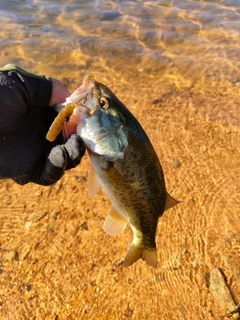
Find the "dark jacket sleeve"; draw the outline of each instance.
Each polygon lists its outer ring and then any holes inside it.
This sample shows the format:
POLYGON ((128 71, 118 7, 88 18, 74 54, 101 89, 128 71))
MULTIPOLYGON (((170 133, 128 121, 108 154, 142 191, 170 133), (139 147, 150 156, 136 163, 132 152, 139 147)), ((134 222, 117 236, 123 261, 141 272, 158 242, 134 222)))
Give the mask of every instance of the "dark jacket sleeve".
POLYGON ((52 88, 52 83, 50 78, 42 75, 36 75, 28 72, 16 66, 10 64, 0 69, 0 136, 15 132, 29 121, 33 108, 42 108, 47 107, 51 98, 52 88))

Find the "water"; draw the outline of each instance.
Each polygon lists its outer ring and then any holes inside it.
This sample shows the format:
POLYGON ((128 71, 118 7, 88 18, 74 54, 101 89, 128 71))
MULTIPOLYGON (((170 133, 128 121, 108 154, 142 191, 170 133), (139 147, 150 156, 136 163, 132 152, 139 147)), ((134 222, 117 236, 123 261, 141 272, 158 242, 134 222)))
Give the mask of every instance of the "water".
POLYGON ((113 263, 124 255, 132 237, 130 230, 117 238, 110 238, 101 231, 102 222, 109 209, 109 204, 103 194, 91 201, 85 198, 87 165, 83 163, 77 171, 73 171, 64 177, 62 182, 50 189, 41 189, 37 186, 26 186, 22 188, 6 182, 0 184, 2 206, 9 209, 0 213, 3 220, 4 252, 20 251, 19 265, 2 255, 2 260, 7 282, 12 273, 16 274, 14 285, 0 292, 0 304, 5 312, 14 306, 13 319, 19 314, 22 296, 18 274, 33 284, 36 296, 23 295, 28 316, 33 302, 33 317, 39 311, 39 319, 56 315, 60 318, 81 318, 80 314, 90 318, 106 319, 106 312, 111 318, 160 319, 216 319, 240 302, 239 264, 240 248, 240 116, 239 107, 240 85, 240 1, 140 1, 62 1, 0 1, 0 64, 14 63, 32 72, 42 73, 61 79, 71 92, 78 87, 87 71, 93 73, 98 81, 108 85, 138 118, 150 137, 162 163, 169 192, 183 202, 159 220, 157 241, 159 269, 152 271, 141 262, 123 271, 112 269, 113 263), (76 232, 81 239, 77 250, 71 251, 76 240, 73 226, 81 224, 88 220, 89 230, 76 232), (231 293, 228 301, 220 280, 214 280, 214 269, 221 270, 226 287, 231 293), (52 212, 61 212, 61 220, 41 220, 44 213, 48 215, 52 212), (56 224, 55 232, 47 233, 50 240, 49 245, 46 239, 46 223, 56 224), (39 280, 47 283, 43 286, 34 278, 39 274, 45 276, 39 280), (25 260, 26 247, 27 242, 31 252, 25 260), (32 272, 25 274, 23 269, 29 265, 32 272), (40 251, 34 249, 45 239, 40 251), (61 292, 62 280, 65 284, 65 292, 61 292), (25 221, 28 227, 33 223, 36 229, 26 228, 25 221), (91 260, 97 267, 88 267, 91 260), (35 244, 31 246, 32 239, 38 239, 35 244), (64 257, 64 263, 59 263, 60 257, 64 257), (10 295, 11 299, 3 300, 10 295))
POLYGON ((69 70, 71 70, 71 79, 75 79, 79 74, 93 69, 105 79, 109 81, 114 77, 129 85, 135 84, 137 79, 140 79, 139 87, 154 79, 153 84, 163 87, 160 91, 168 91, 174 88, 181 89, 189 89, 213 94, 233 94, 238 95, 239 71, 239 61, 238 57, 239 43, 239 25, 240 3, 236 1, 207 1, 203 2, 195 1, 50 1, 1 1, 1 59, 6 61, 10 60, 27 68, 36 68, 52 74, 63 74, 69 78, 69 70))
MULTIPOLYGON (((158 94, 164 94, 177 90, 188 90, 216 96, 224 95, 238 100, 239 92, 239 70, 240 64, 238 56, 239 48, 239 26, 240 2, 234 1, 80 1, 1 1, 1 20, 0 24, 1 50, 0 57, 2 64, 12 62, 28 69, 65 79, 67 86, 72 90, 79 84, 83 75, 87 72, 92 72, 106 83, 119 88, 123 85, 125 89, 141 90, 144 86, 157 88, 158 94)), ((238 110, 233 110, 233 118, 238 110)))

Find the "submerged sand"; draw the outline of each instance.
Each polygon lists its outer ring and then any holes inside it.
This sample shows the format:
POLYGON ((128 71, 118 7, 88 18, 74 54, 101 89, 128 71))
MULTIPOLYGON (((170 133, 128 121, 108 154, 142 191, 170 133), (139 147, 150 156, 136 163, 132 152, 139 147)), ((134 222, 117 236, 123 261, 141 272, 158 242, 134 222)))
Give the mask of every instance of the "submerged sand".
MULTIPOLYGON (((183 202, 165 213, 159 220, 157 240, 158 269, 153 269, 140 260, 129 268, 118 267, 117 263, 122 260, 132 240, 132 233, 129 227, 122 235, 113 237, 106 234, 102 228, 103 222, 110 208, 110 203, 102 191, 89 200, 87 196, 87 174, 90 160, 85 156, 80 166, 66 173, 62 180, 51 187, 43 187, 31 184, 21 187, 10 181, 2 181, 0 185, 1 201, 0 219, 1 235, 0 313, 4 319, 216 319, 233 308, 240 298, 240 265, 239 261, 240 251, 239 197, 240 183, 239 159, 240 149, 240 132, 234 121, 226 123, 220 116, 198 113, 198 104, 214 104, 205 96, 174 92, 148 101, 152 107, 150 113, 147 106, 138 108, 142 98, 137 97, 132 110, 146 130, 161 160, 169 193, 183 202)), ((223 98, 216 103, 224 109, 234 102, 223 98)))

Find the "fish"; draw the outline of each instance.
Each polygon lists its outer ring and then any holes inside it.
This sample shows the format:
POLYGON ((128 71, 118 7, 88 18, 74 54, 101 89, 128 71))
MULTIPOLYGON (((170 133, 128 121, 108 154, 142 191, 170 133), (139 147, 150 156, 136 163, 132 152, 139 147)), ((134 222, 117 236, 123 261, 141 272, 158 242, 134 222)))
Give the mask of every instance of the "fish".
POLYGON ((101 186, 111 202, 112 207, 105 220, 103 227, 104 231, 111 235, 120 235, 129 224, 133 232, 133 240, 121 265, 127 268, 141 258, 150 266, 157 268, 156 236, 158 220, 166 210, 180 203, 168 194, 166 189, 163 171, 157 155, 147 135, 139 122, 130 111, 107 86, 96 81, 93 75, 86 75, 81 86, 66 100, 65 104, 61 106, 62 110, 56 118, 47 135, 47 139, 54 140, 62 129, 65 136, 74 131, 84 140, 91 163, 88 179, 88 194, 91 198, 101 186), (63 118, 68 117, 65 128, 63 128, 63 118))

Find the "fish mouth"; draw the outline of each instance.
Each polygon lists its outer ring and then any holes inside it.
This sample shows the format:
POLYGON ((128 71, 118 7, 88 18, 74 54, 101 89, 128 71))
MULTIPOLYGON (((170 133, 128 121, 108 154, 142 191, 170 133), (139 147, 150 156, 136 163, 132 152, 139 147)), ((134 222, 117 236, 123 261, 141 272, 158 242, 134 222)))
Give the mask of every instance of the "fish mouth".
POLYGON ((96 85, 96 80, 92 74, 88 74, 83 78, 82 85, 73 92, 73 94, 66 99, 65 106, 71 105, 75 106, 73 110, 68 117, 68 121, 64 123, 63 135, 66 140, 68 137, 77 132, 77 126, 86 121, 86 119, 94 113, 96 109, 96 107, 93 100, 92 95, 93 90, 96 85))
POLYGON ((57 104, 53 108, 59 113, 52 124, 45 138, 50 141, 54 141, 59 133, 63 130, 63 135, 65 139, 68 139, 72 134, 76 133, 77 125, 93 113, 95 109, 94 103, 92 97, 92 91, 96 84, 96 82, 93 75, 87 74, 84 78, 82 84, 79 88, 75 90, 71 96, 67 97, 65 102, 57 104))
POLYGON ((74 91, 72 95, 66 98, 66 105, 73 103, 80 107, 87 109, 90 113, 94 108, 95 110, 94 105, 92 99, 92 91, 95 86, 96 81, 95 80, 94 76, 91 74, 87 74, 84 78, 81 86, 74 91))

